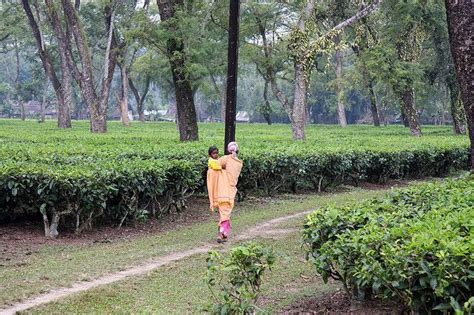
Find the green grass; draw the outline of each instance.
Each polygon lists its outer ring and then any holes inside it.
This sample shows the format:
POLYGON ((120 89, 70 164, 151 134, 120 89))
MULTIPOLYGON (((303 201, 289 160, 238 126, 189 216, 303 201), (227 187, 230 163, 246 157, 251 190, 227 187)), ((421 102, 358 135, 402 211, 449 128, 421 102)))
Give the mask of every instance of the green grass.
MULTIPOLYGON (((95 278, 106 273, 120 270, 175 251, 193 248, 204 242, 213 242, 215 237, 216 222, 212 221, 201 223, 152 236, 147 236, 131 240, 118 240, 111 243, 97 243, 85 245, 47 245, 28 257, 24 264, 17 265, 14 261, 0 270, 0 306, 41 293, 53 288, 66 286, 78 281, 95 278)), ((271 200, 265 203, 245 202, 237 206, 233 218, 233 227, 235 235, 241 233, 253 225, 278 217, 297 212, 314 209, 332 203, 341 204, 354 199, 364 199, 383 193, 379 191, 369 191, 358 189, 354 189, 350 192, 322 195, 290 196, 282 200, 271 200)))
MULTIPOLYGON (((211 300, 211 296, 204 281, 206 269, 205 255, 198 255, 190 258, 156 270, 147 275, 109 285, 31 310, 30 313, 39 314, 96 313, 143 313, 166 314, 178 314, 199 313, 202 306, 211 300)), ((274 268, 265 275, 259 302, 259 306, 273 313, 292 303, 296 300, 306 296, 314 296, 335 290, 337 286, 331 283, 325 284, 315 275, 314 268, 306 262, 300 249, 300 242, 299 233, 292 233, 284 238, 276 239, 258 239, 258 241, 274 248, 277 258, 274 268)))

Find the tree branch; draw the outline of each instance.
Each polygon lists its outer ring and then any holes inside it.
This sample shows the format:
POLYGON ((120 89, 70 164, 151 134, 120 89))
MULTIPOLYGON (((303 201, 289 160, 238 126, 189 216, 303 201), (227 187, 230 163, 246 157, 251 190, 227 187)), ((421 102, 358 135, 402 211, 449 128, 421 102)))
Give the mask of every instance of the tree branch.
POLYGON ((379 8, 380 4, 382 0, 375 0, 372 4, 364 8, 355 15, 337 25, 328 33, 326 34, 333 33, 337 30, 342 30, 348 26, 349 26, 356 22, 360 19, 368 15, 379 8))

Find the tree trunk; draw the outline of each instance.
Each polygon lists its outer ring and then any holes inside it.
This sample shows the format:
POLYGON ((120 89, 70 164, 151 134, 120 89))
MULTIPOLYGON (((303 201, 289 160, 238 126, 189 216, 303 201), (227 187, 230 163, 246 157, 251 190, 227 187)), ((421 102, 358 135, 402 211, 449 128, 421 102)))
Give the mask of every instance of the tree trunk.
POLYGON ((461 98, 459 90, 458 89, 457 93, 454 91, 451 92, 450 100, 450 104, 451 114, 453 121, 453 130, 455 134, 464 134, 466 133, 465 120, 465 115, 461 98))
POLYGON ((471 144, 470 151, 470 169, 474 172, 474 86, 473 88, 474 77, 474 6, 472 2, 467 0, 462 1, 458 0, 445 0, 447 14, 448 28, 452 55, 453 57, 460 89, 462 101, 464 105, 469 131, 469 136, 471 144))
POLYGON ((72 102, 72 76, 67 54, 69 53, 68 40, 65 33, 62 28, 61 22, 58 15, 52 0, 45 0, 50 23, 53 28, 55 36, 58 42, 59 48, 60 66, 62 75, 61 79, 62 101, 58 103, 58 128, 72 128, 71 122, 70 109, 72 102))
POLYGON ((45 78, 45 80, 43 88, 43 95, 41 105, 40 122, 44 122, 45 120, 45 111, 47 102, 48 94, 49 82, 48 78, 45 78))
POLYGON ((415 105, 415 98, 414 91, 412 88, 408 88, 404 90, 401 96, 403 104, 403 108, 406 120, 410 129, 412 135, 418 137, 422 136, 421 130, 418 119, 418 116, 415 105))
MULTIPOLYGON (((191 141, 198 140, 198 129, 196 113, 191 83, 187 74, 187 63, 186 61, 187 57, 183 42, 178 38, 171 38, 167 40, 167 53, 170 63, 175 91, 177 106, 177 119, 179 132, 181 141, 191 141)), ((183 5, 183 0, 157 0, 161 20, 164 22, 168 21, 174 17, 177 7, 183 5)), ((168 26, 170 33, 177 27, 170 23, 168 26)))
MULTIPOLYGON (((347 127, 347 122, 344 103, 344 91, 342 74, 343 66, 343 54, 340 49, 336 49, 335 58, 336 56, 336 69, 337 91, 337 107, 338 119, 340 126, 344 128, 347 127)), ((338 46, 340 42, 340 37, 339 35, 335 37, 335 42, 338 46)))
MULTIPOLYGON (((32 11, 28 0, 22 0, 22 4, 35 40, 39 55, 44 69, 46 74, 49 78, 52 83, 57 99, 58 104, 58 108, 64 108, 64 103, 63 90, 62 85, 55 71, 53 63, 45 44, 41 27, 41 22, 39 19, 39 15, 38 10, 36 10, 37 16, 38 21, 36 21, 32 11)), ((36 9, 37 7, 37 2, 35 1, 36 9)))
POLYGON ((227 149, 229 143, 235 141, 236 123, 237 92, 238 72, 238 59, 239 37, 239 30, 240 4, 239 0, 230 1, 229 8, 228 37, 228 50, 227 75, 226 98, 225 127, 225 134, 224 151, 226 155, 230 153, 227 149))
POLYGON ((292 128, 293 139, 298 140, 305 140, 305 125, 306 109, 307 99, 308 81, 307 74, 301 62, 297 62, 295 66, 295 82, 294 99, 292 111, 290 117, 292 128))
POLYGON ((130 124, 128 113, 128 75, 125 66, 121 66, 123 67, 120 67, 121 71, 122 84, 122 88, 120 100, 121 116, 121 120, 123 125, 128 127, 130 124))
POLYGON ((132 91, 136 100, 138 113, 140 122, 145 122, 144 107, 144 102, 149 90, 150 83, 151 79, 150 76, 146 75, 144 90, 140 96, 140 94, 132 79, 130 77, 128 78, 129 86, 132 91))
POLYGON ((378 111, 377 103, 377 99, 375 93, 372 80, 371 82, 370 80, 368 84, 368 89, 370 94, 371 112, 372 113, 373 121, 375 127, 380 127, 380 119, 378 111))
POLYGON ((214 75, 211 72, 210 68, 207 69, 210 73, 211 81, 213 85, 215 91, 220 97, 220 118, 222 122, 225 122, 225 117, 226 101, 226 97, 227 83, 224 79, 223 85, 221 90, 218 85, 214 75))
POLYGON ((405 108, 403 104, 402 104, 400 109, 401 113, 401 121, 404 126, 404 127, 408 128, 409 127, 409 123, 407 117, 405 113, 405 108))
MULTIPOLYGON (((375 127, 380 127, 380 115, 378 110, 376 94, 375 93, 373 81, 369 72, 368 71, 366 63, 364 59, 365 58, 360 58, 361 65, 362 69, 362 77, 368 92, 369 92, 369 98, 371 107, 370 108, 373 120, 373 123, 375 127)), ((364 49, 368 49, 368 46, 365 46, 364 49)), ((359 56, 359 52, 356 52, 358 56, 359 56)))
POLYGON ((24 103, 22 100, 21 95, 20 71, 20 57, 19 53, 18 42, 15 40, 14 46, 15 48, 16 69, 15 86, 15 91, 17 102, 17 106, 20 110, 21 119, 23 122, 26 118, 26 115, 24 103))
POLYGON ((220 93, 220 99, 221 103, 220 112, 220 117, 222 122, 225 122, 225 112, 226 97, 227 83, 224 81, 223 85, 222 90, 220 93))
POLYGON ((268 87, 269 83, 268 80, 265 80, 264 90, 263 94, 264 102, 262 112, 262 114, 268 125, 270 125, 272 124, 271 119, 271 108, 270 103, 268 99, 268 87))
MULTIPOLYGON (((292 129, 293 139, 298 140, 305 140, 305 127, 306 113, 307 97, 310 69, 311 65, 308 64, 308 57, 300 54, 296 56, 295 63, 295 75, 294 96, 293 105, 289 113, 292 129)), ((310 18, 313 13, 315 5, 315 0, 308 0, 303 12, 297 25, 299 33, 304 34, 306 31, 306 20, 310 18)))
POLYGON ((117 45, 113 39, 115 9, 106 6, 105 14, 108 37, 107 46, 104 61, 104 72, 102 78, 100 94, 97 94, 93 72, 92 60, 86 38, 80 22, 78 14, 72 3, 68 0, 61 0, 68 26, 71 30, 77 47, 77 51, 81 61, 82 67, 82 73, 78 79, 82 94, 88 106, 91 116, 91 132, 96 133, 103 133, 107 131, 107 127, 106 120, 110 88, 117 59, 115 47, 117 45))

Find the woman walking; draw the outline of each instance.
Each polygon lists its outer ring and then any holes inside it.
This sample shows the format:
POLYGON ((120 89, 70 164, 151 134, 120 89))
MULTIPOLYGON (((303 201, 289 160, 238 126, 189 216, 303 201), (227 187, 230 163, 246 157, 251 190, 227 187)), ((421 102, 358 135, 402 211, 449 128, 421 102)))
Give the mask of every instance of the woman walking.
POLYGON ((234 201, 237 191, 237 183, 244 163, 238 158, 239 148, 237 142, 232 142, 228 144, 227 151, 230 153, 218 159, 219 164, 221 167, 219 174, 213 173, 217 170, 210 169, 208 170, 207 183, 212 211, 217 204, 219 215, 219 229, 217 242, 221 243, 226 242, 231 232, 231 214, 234 207, 234 201))

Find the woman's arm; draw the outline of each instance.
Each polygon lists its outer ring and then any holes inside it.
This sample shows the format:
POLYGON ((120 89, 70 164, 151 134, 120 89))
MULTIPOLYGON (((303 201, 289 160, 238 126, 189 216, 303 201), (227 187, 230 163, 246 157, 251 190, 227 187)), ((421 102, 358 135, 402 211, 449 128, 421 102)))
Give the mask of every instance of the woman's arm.
POLYGON ((223 156, 218 160, 220 165, 223 168, 221 169, 226 169, 227 160, 228 156, 226 155, 224 156, 223 156))

